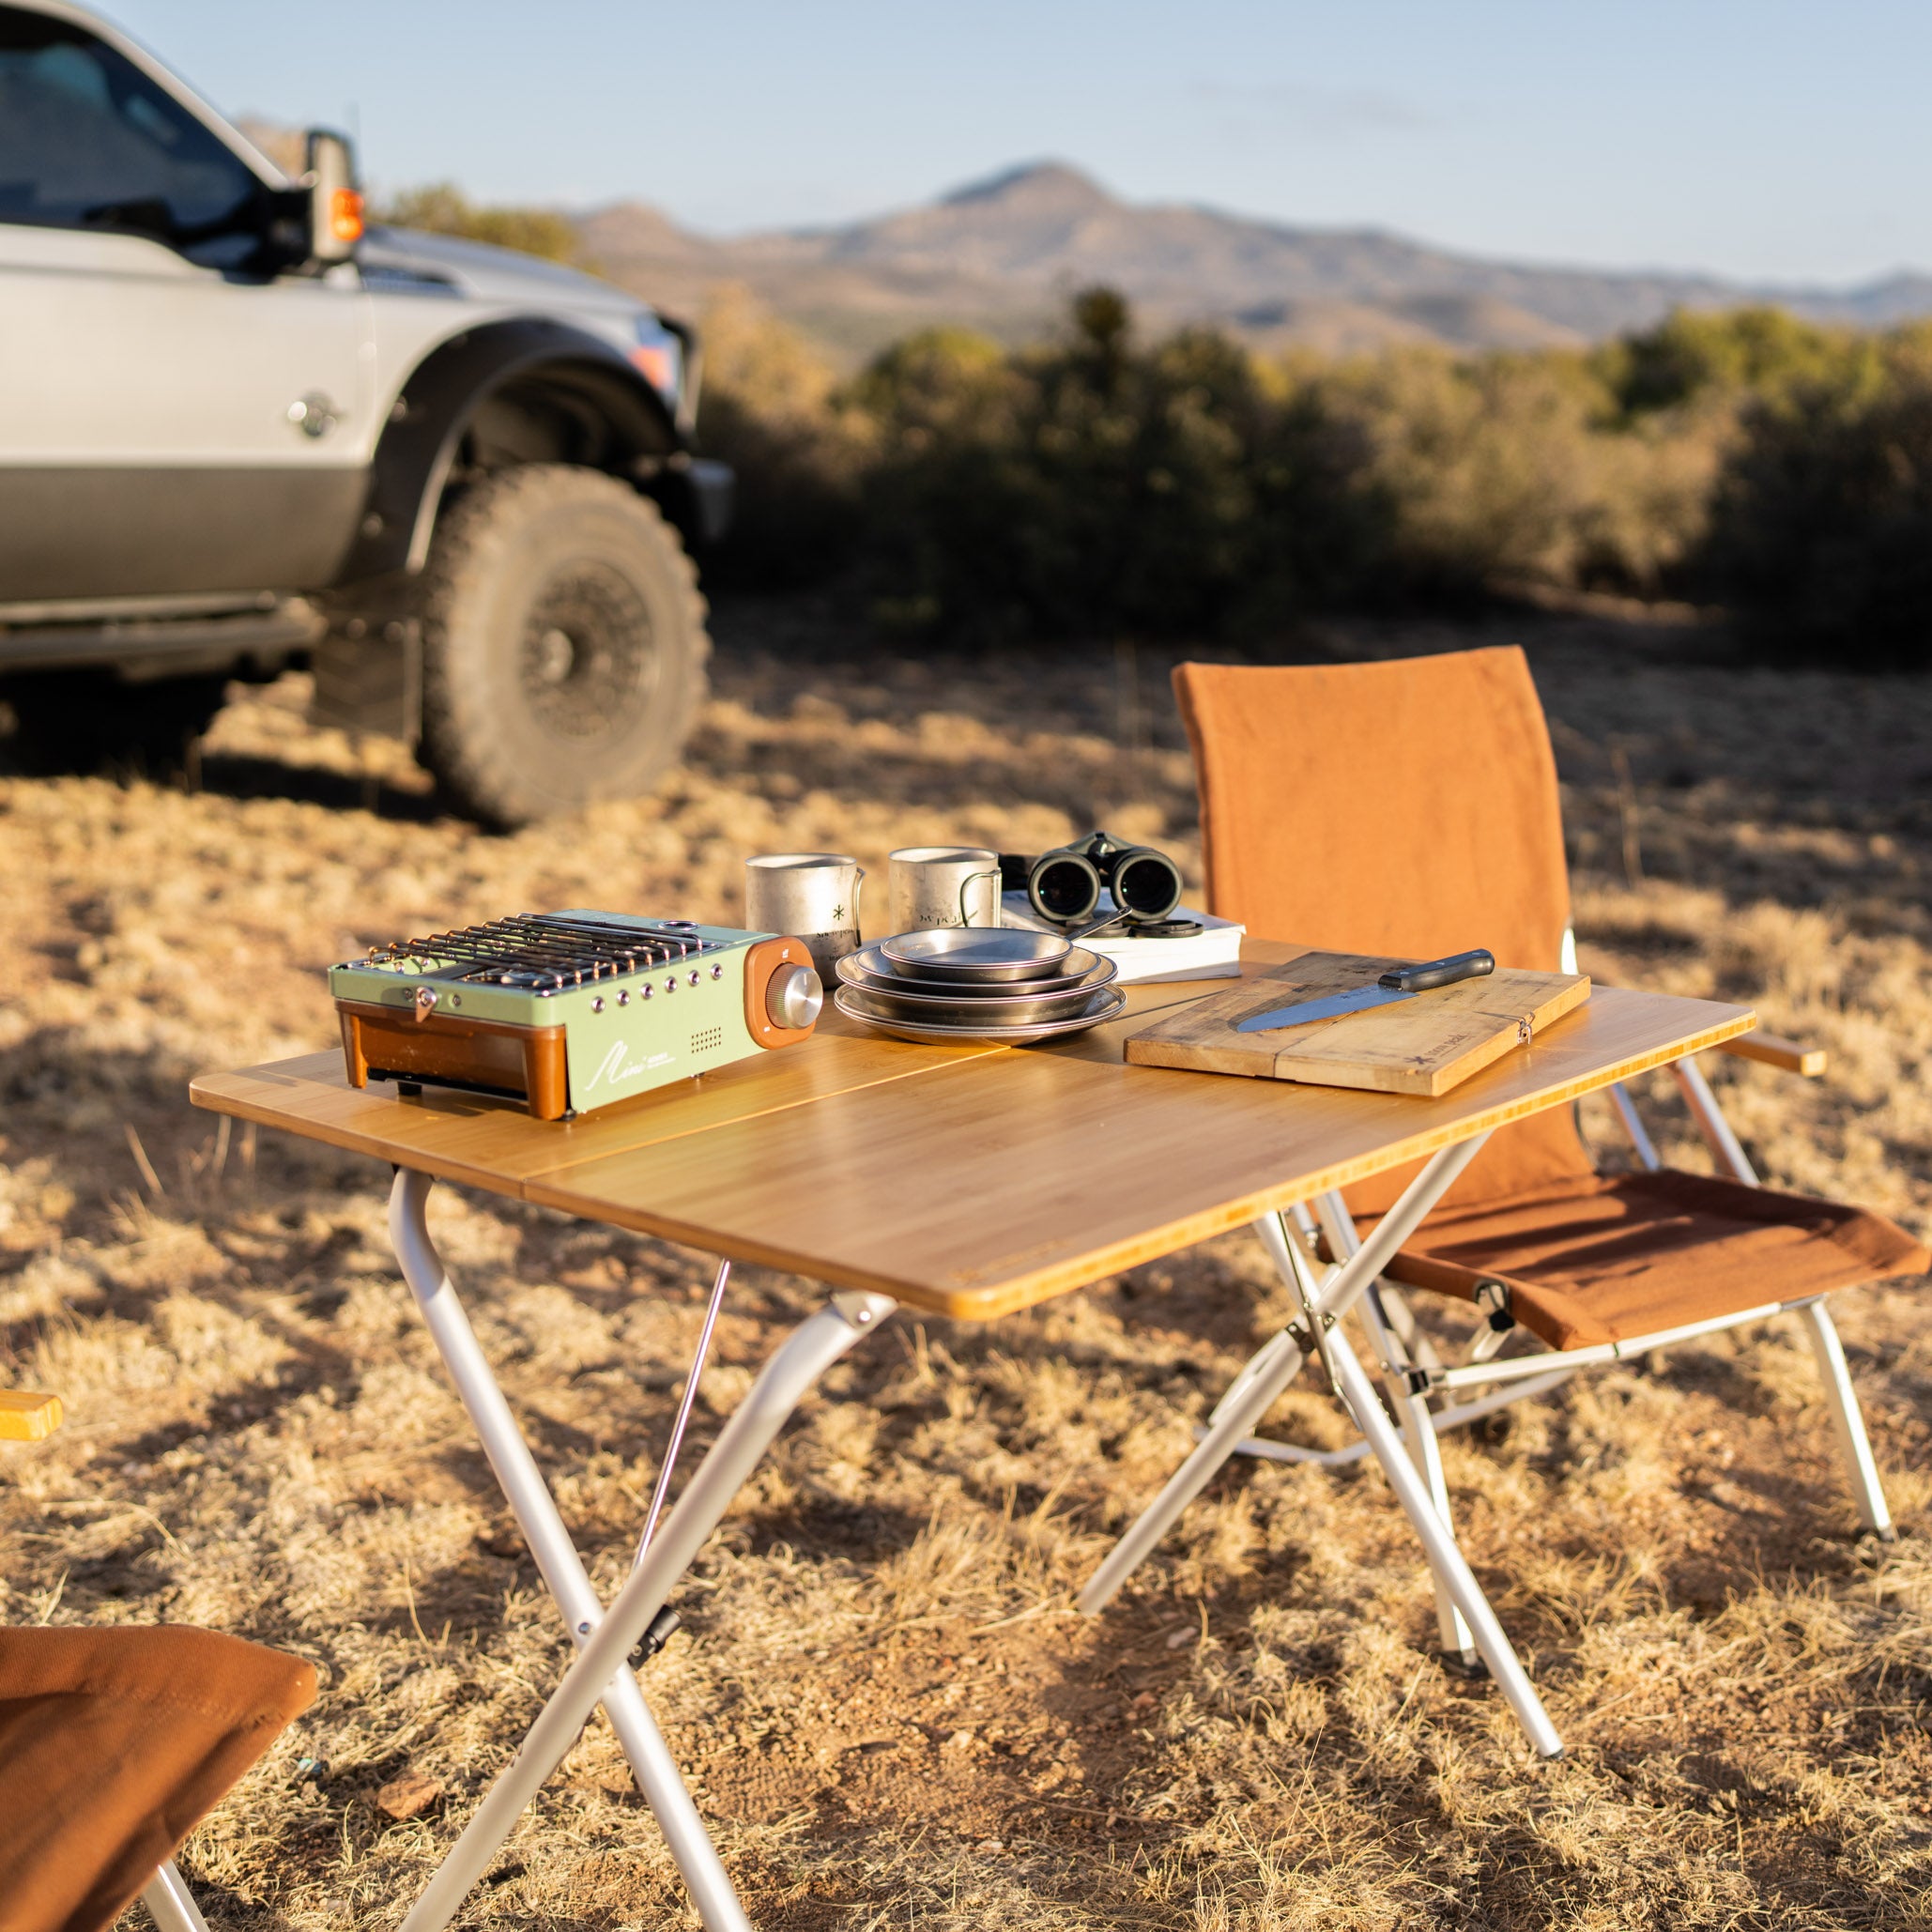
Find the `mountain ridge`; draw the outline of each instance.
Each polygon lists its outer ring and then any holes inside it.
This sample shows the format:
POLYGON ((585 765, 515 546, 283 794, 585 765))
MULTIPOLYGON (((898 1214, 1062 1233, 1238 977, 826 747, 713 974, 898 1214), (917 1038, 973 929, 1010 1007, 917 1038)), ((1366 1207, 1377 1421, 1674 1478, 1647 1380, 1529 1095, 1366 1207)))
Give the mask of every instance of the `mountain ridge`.
POLYGON ((699 305, 720 283, 737 283, 850 360, 912 329, 946 321, 978 327, 1009 341, 1039 332, 1075 287, 1104 282, 1122 290, 1152 327, 1210 322, 1269 346, 1299 342, 1337 351, 1402 340, 1434 340, 1458 348, 1576 345, 1656 323, 1672 309, 1773 302, 1812 319, 1878 328, 1932 312, 1932 275, 1904 268, 1845 289, 1735 282, 1716 275, 1640 269, 1622 271, 1494 259, 1442 249, 1382 228, 1327 229, 1253 218, 1197 205, 1126 202, 1074 164, 1050 160, 1009 166, 922 203, 851 222, 722 238, 698 236, 646 203, 616 203, 580 217, 588 246, 611 276, 667 307, 699 305))

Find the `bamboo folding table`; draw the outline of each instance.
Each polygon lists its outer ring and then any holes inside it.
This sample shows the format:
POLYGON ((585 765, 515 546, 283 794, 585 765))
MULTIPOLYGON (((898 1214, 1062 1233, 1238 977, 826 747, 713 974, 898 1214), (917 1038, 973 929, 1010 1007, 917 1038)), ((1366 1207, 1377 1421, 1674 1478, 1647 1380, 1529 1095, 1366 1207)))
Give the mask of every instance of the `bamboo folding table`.
MULTIPOLYGON (((1153 1014, 1226 984, 1135 986, 1121 1019, 1071 1040, 1032 1049, 912 1045, 867 1034, 829 1014, 812 1039, 632 1103, 557 1124, 472 1095, 350 1088, 335 1051, 195 1081, 195 1104, 388 1161, 397 1169, 389 1219, 399 1263, 578 1650, 537 1720, 403 1923, 403 1932, 441 1932, 601 1702, 710 1932, 748 1932, 749 1924, 634 1674, 631 1656, 777 1431, 820 1374, 899 1304, 966 1321, 1001 1317, 1241 1224, 1255 1223, 1283 1269, 1281 1212, 1372 1173, 1426 1157, 1419 1173, 1362 1247, 1326 1277, 1303 1331, 1415 1526, 1435 1578, 1538 1750, 1554 1756, 1561 1741, 1339 1323, 1495 1127, 1747 1032, 1755 1015, 1736 1005, 1608 989, 1447 1096, 1433 1100, 1125 1065, 1122 1039, 1153 1014), (704 1250, 722 1260, 766 1265, 825 1283, 829 1297, 772 1355, 609 1604, 601 1603, 430 1240, 424 1208, 436 1179, 471 1186, 704 1250)), ((1244 970, 1290 960, 1301 948, 1250 942, 1244 970)), ((1164 1525, 1188 1499, 1164 1495, 1164 1525)), ((1248 1408, 1276 1381, 1250 1384, 1248 1408)))

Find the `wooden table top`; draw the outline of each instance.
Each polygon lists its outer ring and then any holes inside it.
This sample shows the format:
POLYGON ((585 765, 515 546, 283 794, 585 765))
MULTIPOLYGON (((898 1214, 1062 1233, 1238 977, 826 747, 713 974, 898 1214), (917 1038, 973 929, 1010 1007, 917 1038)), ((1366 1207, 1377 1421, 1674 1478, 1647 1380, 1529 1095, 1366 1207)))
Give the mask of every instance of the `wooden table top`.
MULTIPOLYGON (((828 1008, 813 1039, 569 1122, 537 1122, 514 1104, 434 1089, 405 1099, 391 1086, 348 1087, 339 1049, 192 1082, 194 1104, 446 1178, 836 1285, 876 1290, 924 1310, 967 1319, 992 1319, 1284 1207, 1750 1030, 1756 1016, 1741 1006, 1599 987, 1587 1004, 1445 1096, 1430 1099, 1126 1065, 1121 1043, 1154 1013, 1226 987, 1212 981, 1132 987, 1121 1019, 1064 1042, 1024 1049, 909 1044, 866 1032, 828 1008)), ((1293 958, 1302 948, 1250 941, 1244 972, 1293 958)))

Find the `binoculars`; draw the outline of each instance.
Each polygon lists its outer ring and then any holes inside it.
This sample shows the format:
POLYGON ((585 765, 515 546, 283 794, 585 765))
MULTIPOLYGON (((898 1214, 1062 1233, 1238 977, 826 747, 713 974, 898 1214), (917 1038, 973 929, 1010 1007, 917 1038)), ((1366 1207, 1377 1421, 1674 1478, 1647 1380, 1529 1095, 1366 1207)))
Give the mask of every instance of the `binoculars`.
POLYGON ((1122 844, 1101 830, 1081 840, 1035 856, 1001 854, 1000 861, 1002 890, 1024 890, 1034 910, 1045 919, 1071 926, 1094 917, 1104 889, 1127 924, 1142 927, 1170 921, 1182 897, 1183 881, 1174 861, 1153 848, 1122 844))

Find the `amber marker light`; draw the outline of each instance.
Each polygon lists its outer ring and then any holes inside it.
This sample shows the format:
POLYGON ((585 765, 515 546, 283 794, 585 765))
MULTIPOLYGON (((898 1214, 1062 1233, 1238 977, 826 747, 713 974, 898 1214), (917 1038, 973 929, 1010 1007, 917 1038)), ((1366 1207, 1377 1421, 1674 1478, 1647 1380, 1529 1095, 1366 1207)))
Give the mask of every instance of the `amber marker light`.
POLYGON ((675 375, 671 349, 666 345, 654 343, 636 345, 629 351, 629 360, 661 394, 668 394, 675 389, 675 375))
POLYGON ((364 207, 362 194, 353 189, 340 188, 333 191, 330 199, 330 228, 332 238, 340 242, 352 243, 360 240, 364 233, 364 207))

